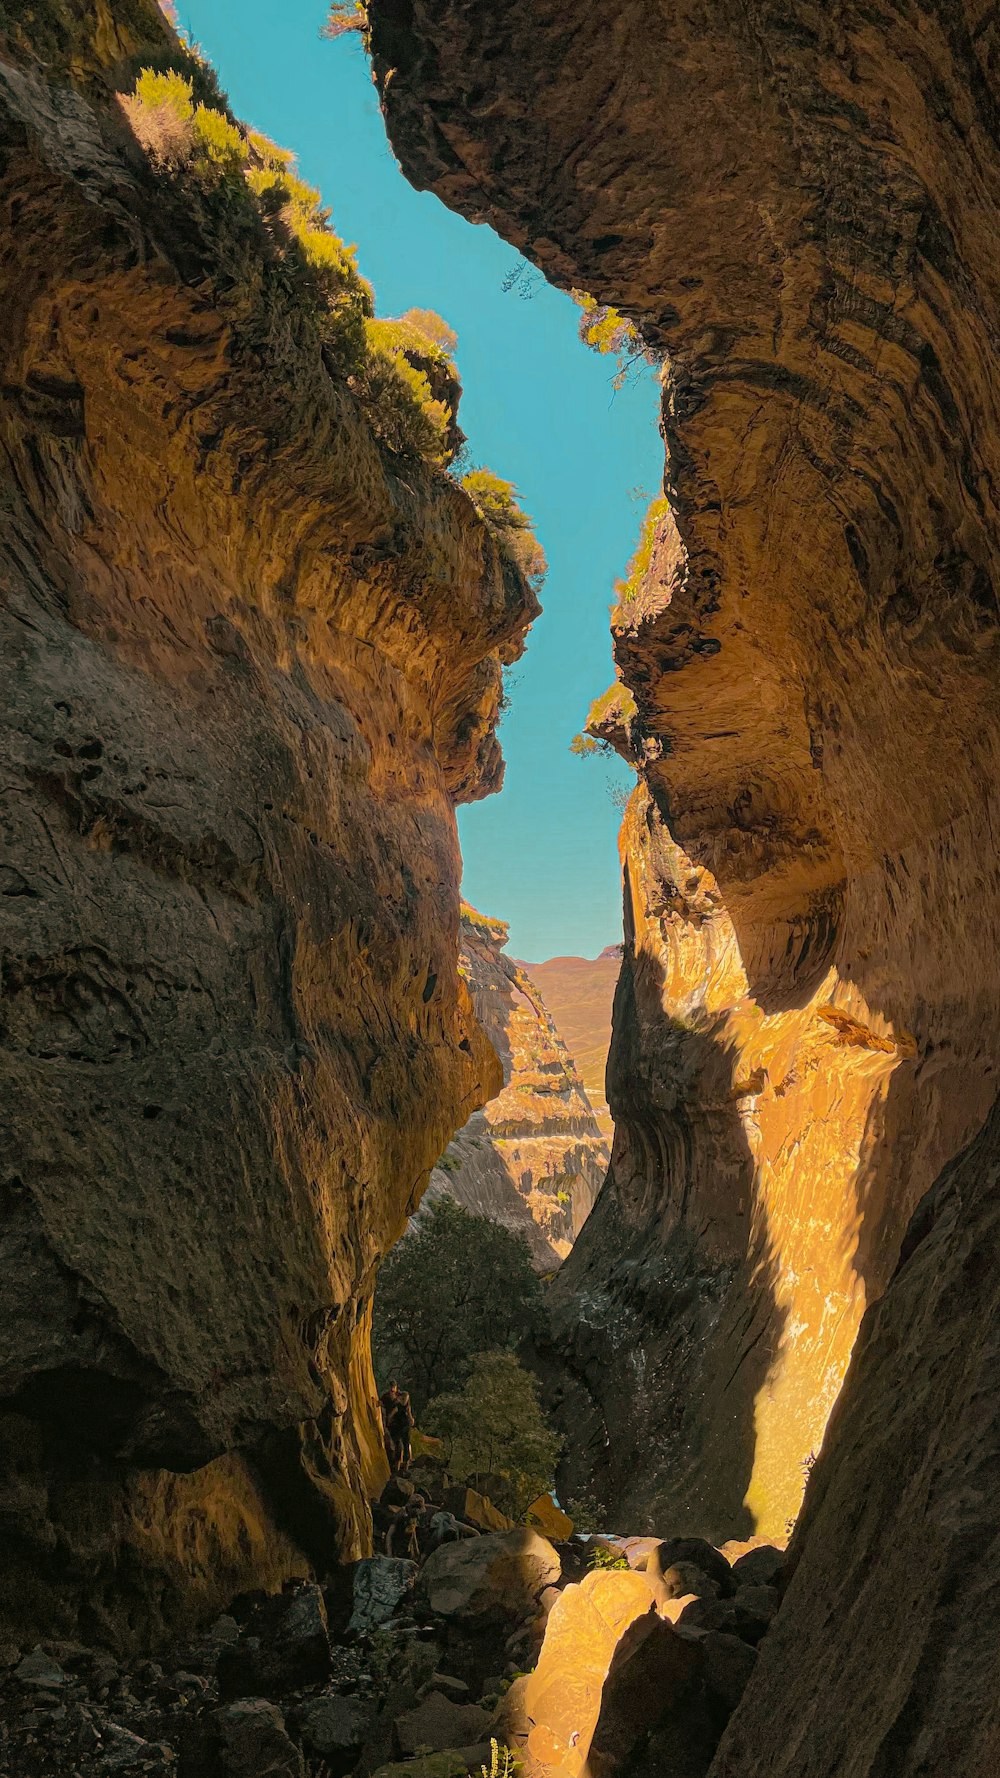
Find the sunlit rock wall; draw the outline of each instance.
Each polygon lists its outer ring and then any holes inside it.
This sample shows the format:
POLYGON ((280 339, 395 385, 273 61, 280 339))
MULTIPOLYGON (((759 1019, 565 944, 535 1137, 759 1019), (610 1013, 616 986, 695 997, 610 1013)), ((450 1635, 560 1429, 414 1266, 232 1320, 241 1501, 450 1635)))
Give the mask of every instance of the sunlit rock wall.
POLYGON ((366 1307, 377 1262, 400 1232, 451 1132, 501 1081, 457 972, 460 867, 453 803, 496 788, 503 767, 494 732, 504 660, 515 658, 536 603, 459 488, 443 474, 384 449, 280 283, 249 259, 223 268, 212 257, 211 200, 153 176, 112 99, 169 35, 155 6, 72 8, 51 3, 0 21, 2 376, 0 534, 4 802, 0 816, 0 1440, 1 1620, 17 1634, 51 1630, 152 1636, 234 1591, 363 1550, 370 1531, 366 1496, 384 1462, 373 1402, 366 1307))
POLYGON ((638 709, 624 740, 644 779, 625 825, 629 938, 616 1019, 611 1100, 621 1120, 610 1181, 557 1284, 574 1380, 567 1412, 590 1428, 594 1458, 614 1503, 640 1508, 643 1490, 621 1479, 649 1465, 649 1511, 686 1500, 688 1529, 776 1528, 792 1512, 866 1304, 876 1303, 817 1466, 780 1666, 767 1655, 721 1766, 729 1774, 984 1773, 996 1768, 996 1658, 967 1644, 978 1608, 961 1579, 1000 1531, 996 1493, 970 1455, 994 1450, 1000 1427, 987 1281, 965 1289, 995 1158, 992 1124, 948 1186, 948 1224, 894 1277, 906 1222, 946 1163, 981 1129, 995 1099, 998 1028, 997 733, 1000 254, 1000 42, 993 13, 971 4, 904 8, 639 4, 605 10, 517 0, 510 7, 375 0, 373 46, 390 133, 407 172, 467 214, 490 221, 552 277, 621 307, 669 357, 662 398, 669 510, 649 587, 617 624, 616 655, 638 709), (914 1560, 925 1534, 930 1595, 901 1591, 895 1543, 914 1560), (609 1326, 627 1304, 631 1367, 609 1326), (968 1732, 951 1760, 946 1729, 963 1708, 968 1732), (792 1654, 810 1673, 806 1691, 784 1685, 792 1654), (870 1628, 863 1659, 851 1637, 862 1614, 870 1628), (611 1389, 638 1407, 605 1412, 611 1389))
POLYGON ((469 1210, 503 1224, 528 1240, 535 1265, 543 1271, 554 1268, 568 1253, 588 1215, 606 1174, 609 1152, 576 1067, 530 974, 504 954, 508 927, 465 908, 462 919, 461 973, 469 988, 476 1016, 500 1058, 505 1081, 499 1094, 473 1115, 453 1139, 433 1172, 423 1205, 446 1193, 469 1210))

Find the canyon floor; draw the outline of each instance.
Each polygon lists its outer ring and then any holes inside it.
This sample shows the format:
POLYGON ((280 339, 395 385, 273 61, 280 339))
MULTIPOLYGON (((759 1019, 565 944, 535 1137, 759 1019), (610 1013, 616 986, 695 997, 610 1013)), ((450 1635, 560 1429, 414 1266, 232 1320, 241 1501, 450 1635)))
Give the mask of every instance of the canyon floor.
POLYGON ((425 1464, 389 1483, 372 1510, 385 1540, 412 1526, 401 1554, 375 1554, 317 1580, 291 1577, 278 1595, 242 1595, 201 1632, 141 1660, 64 1638, 0 1649, 0 1767, 7 1778, 103 1778, 119 1772, 163 1778, 461 1778, 515 1760, 529 1778, 581 1773, 700 1778, 755 1667, 757 1649, 779 1604, 784 1555, 761 1539, 716 1550, 700 1539, 573 1537, 553 1504, 551 1540, 531 1526, 488 1529, 504 1521, 483 1497, 449 1488, 445 1477, 425 1464))

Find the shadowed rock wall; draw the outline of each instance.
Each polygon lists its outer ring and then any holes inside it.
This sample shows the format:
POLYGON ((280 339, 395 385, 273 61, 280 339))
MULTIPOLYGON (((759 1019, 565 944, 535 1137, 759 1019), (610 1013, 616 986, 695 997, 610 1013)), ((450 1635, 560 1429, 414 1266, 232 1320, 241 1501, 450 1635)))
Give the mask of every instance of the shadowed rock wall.
POLYGON ((964 1711, 963 1772, 994 1769, 996 1662, 969 1650, 963 1567, 997 1536, 995 1490, 962 1478, 968 1427, 990 1451, 1000 1419, 985 1300, 961 1288, 996 1150, 991 1124, 948 1186, 949 1229, 928 1239, 919 1277, 944 1269, 932 1309, 916 1314, 916 1258, 892 1279, 907 1221, 943 1167, 982 1127, 995 1099, 998 1030, 996 804, 1000 422, 997 378, 1000 41, 991 11, 964 3, 882 7, 728 3, 590 9, 518 0, 510 7, 375 0, 373 46, 391 138, 408 174, 469 215, 489 220, 553 278, 621 307, 668 356, 662 395, 668 505, 647 577, 615 615, 616 657, 638 712, 618 738, 644 780, 625 823, 627 941, 610 1074, 618 1131, 609 1181, 557 1285, 573 1417, 589 1425, 612 1507, 687 1503, 691 1528, 724 1535, 746 1514, 768 1531, 791 1517, 867 1303, 877 1302, 817 1470, 779 1670, 768 1654, 720 1765, 728 1773, 951 1773, 945 1729, 926 1723, 936 1697, 952 1722, 964 1711), (913 1559, 920 1526, 941 1557, 926 1608, 899 1590, 899 1565, 874 1558, 898 1537, 913 1559), (862 1613, 884 1630, 862 1663, 846 1657, 862 1613), (970 1415, 942 1439, 949 1383, 970 1415), (813 1690, 784 1691, 792 1647, 813 1690), (901 1498, 884 1476, 917 1477, 901 1498), (623 1479, 648 1465, 648 1488, 623 1479))
POLYGON ((376 1263, 400 1232, 453 1128, 499 1085, 500 1071, 457 974, 460 863, 453 804, 497 788, 503 767, 494 732, 503 661, 515 658, 537 604, 460 489, 443 474, 380 446, 352 392, 327 369, 314 329, 254 239, 236 264, 218 261, 212 195, 154 176, 110 99, 170 37, 156 7, 78 8, 51 3, 13 21, 0 14, 0 300, 3 304, 0 531, 4 788, 0 825, 0 1155, 2 1616, 20 1633, 52 1627, 145 1637, 243 1587, 363 1552, 370 1534, 366 1496, 384 1465, 370 1370, 367 1305, 376 1263))
POLYGON ((458 1132, 433 1171, 424 1204, 445 1193, 471 1211, 500 1223, 527 1238, 535 1265, 542 1270, 554 1269, 568 1253, 591 1209, 607 1170, 609 1152, 575 1065, 530 974, 505 954, 507 926, 463 909, 460 971, 469 988, 476 1016, 500 1058, 504 1076, 503 1089, 458 1132))

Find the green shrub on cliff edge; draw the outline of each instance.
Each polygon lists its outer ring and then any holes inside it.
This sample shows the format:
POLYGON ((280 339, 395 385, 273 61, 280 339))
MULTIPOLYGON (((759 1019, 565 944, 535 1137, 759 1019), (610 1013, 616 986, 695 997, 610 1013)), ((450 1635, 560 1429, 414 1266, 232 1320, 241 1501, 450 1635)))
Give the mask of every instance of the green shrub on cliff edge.
POLYGON ((644 517, 638 544, 629 562, 625 576, 615 582, 616 603, 612 609, 612 625, 628 616, 626 608, 637 600, 641 593, 646 576, 652 564, 652 558, 659 526, 670 510, 668 498, 661 494, 652 501, 644 517))
POLYGON ((321 36, 333 39, 355 31, 364 35, 368 28, 368 15, 365 0, 331 0, 326 20, 321 29, 321 36))
POLYGON ((392 1250, 380 1269, 374 1299, 372 1350, 380 1389, 394 1377, 409 1390, 418 1416, 432 1396, 461 1389, 478 1354, 514 1345, 530 1327, 541 1300, 541 1285, 532 1267, 526 1240, 499 1225, 469 1212, 450 1198, 442 1197, 425 1210, 411 1232, 392 1250))
POLYGON ((375 319, 372 289, 357 269, 355 249, 336 235, 318 191, 299 177, 294 155, 233 119, 213 79, 198 77, 202 65, 195 51, 180 46, 174 66, 142 68, 131 93, 121 97, 121 108, 155 169, 179 185, 192 203, 201 200, 219 245, 230 282, 250 288, 259 281, 267 254, 317 327, 329 371, 345 378, 376 434, 392 451, 446 467, 463 443, 456 416, 460 385, 453 357, 456 337, 441 318, 426 310, 412 310, 397 320, 375 319))
POLYGON ((600 354, 614 356, 616 366, 612 381, 613 388, 617 391, 624 387, 639 367, 656 363, 655 358, 632 323, 611 306, 600 303, 586 292, 574 289, 569 293, 582 311, 578 332, 583 343, 600 354))
POLYGON ((551 1486, 561 1441, 549 1426, 539 1403, 537 1380, 521 1366, 512 1352, 494 1351, 479 1354, 461 1391, 438 1396, 429 1403, 421 1420, 425 1430, 445 1442, 447 1469, 457 1480, 486 1493, 501 1510, 518 1519, 535 1498, 551 1486))
POLYGON ((487 468, 478 468, 463 474, 461 483, 502 547, 517 564, 531 585, 538 589, 547 571, 547 562, 544 552, 533 531, 531 519, 519 505, 514 485, 487 468))

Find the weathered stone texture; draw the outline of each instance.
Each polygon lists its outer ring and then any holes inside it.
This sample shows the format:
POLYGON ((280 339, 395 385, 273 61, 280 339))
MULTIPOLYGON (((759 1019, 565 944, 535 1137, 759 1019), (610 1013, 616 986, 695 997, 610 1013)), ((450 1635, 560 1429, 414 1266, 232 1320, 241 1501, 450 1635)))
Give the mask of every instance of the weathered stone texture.
POLYGON ((75 1592, 101 1596, 101 1576, 151 1568, 136 1625, 168 1609, 156 1573, 183 1582, 184 1487, 162 1473, 205 1471, 203 1529, 191 1545, 203 1609, 229 1580, 281 1579, 285 1545, 317 1561, 362 1554, 368 1533, 366 1497, 383 1464, 368 1351, 367 1300, 376 1263, 401 1230, 455 1124, 500 1081, 457 971, 459 856, 452 805, 496 787, 503 767, 495 735, 502 661, 515 657, 536 601, 452 480, 379 446, 352 395, 328 372, 308 323, 263 269, 217 263, 209 200, 153 176, 108 96, 167 31, 155 5, 74 10, 53 3, 19 24, 0 70, 2 449, 3 802, 0 811, 0 1264, 5 1282, 0 1344, 4 1436, 17 1451, 3 1520, 12 1537, 1 1610, 29 1623, 72 1623, 75 1592), (226 1508, 221 1456, 244 1471, 226 1508))
POLYGON ((870 1318, 813 1483, 796 1577, 719 1767, 737 1774, 983 1774, 996 1769, 995 1663, 981 1638, 975 1566, 1000 1529, 989 1469, 1000 1413, 990 1334, 988 1196, 997 1147, 992 1123, 946 1184, 946 1218, 894 1277, 904 1229, 941 1170, 982 1128, 996 1097, 998 880, 995 846, 1000 637, 994 569, 1000 541, 1000 418, 997 379, 1000 43, 991 11, 962 1, 917 6, 631 3, 607 10, 516 0, 510 7, 374 0, 374 51, 390 133, 407 173, 467 214, 488 219, 554 278, 623 308, 669 356, 662 399, 669 503, 645 581, 615 613, 616 659, 638 709, 620 740, 643 779, 625 825, 627 942, 610 1073, 618 1129, 609 1184, 557 1284, 571 1416, 586 1426, 611 1505, 687 1506, 690 1528, 727 1536, 791 1517, 867 1304, 870 1318))
POLYGON ((508 928, 467 908, 463 911, 460 970, 470 992, 476 1017, 500 1058, 504 1080, 500 1093, 468 1119, 433 1170, 424 1205, 445 1193, 471 1211, 500 1223, 527 1238, 535 1265, 544 1270, 554 1267, 565 1257, 590 1212, 607 1170, 609 1151, 575 1065, 527 969, 504 955, 508 928))

